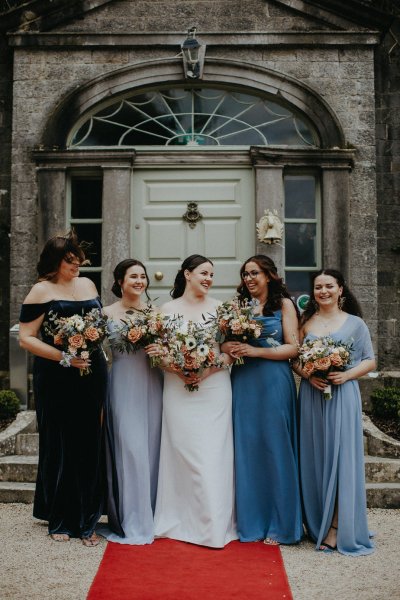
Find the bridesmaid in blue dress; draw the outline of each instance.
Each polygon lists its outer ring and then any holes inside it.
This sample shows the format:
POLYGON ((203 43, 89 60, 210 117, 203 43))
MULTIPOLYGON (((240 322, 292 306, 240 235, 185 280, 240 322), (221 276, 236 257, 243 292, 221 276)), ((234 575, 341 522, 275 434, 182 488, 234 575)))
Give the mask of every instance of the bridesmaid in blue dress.
POLYGON ((244 542, 263 540, 270 545, 298 543, 303 535, 298 473, 296 425, 296 388, 289 360, 297 356, 298 319, 296 309, 271 259, 263 255, 257 255, 248 259, 241 268, 240 274, 242 282, 238 289, 240 299, 258 299, 258 318, 263 326, 261 337, 248 344, 236 342, 227 342, 221 347, 235 357, 244 357, 244 365, 233 367, 232 374, 237 521, 239 539, 244 542))
POLYGON ((48 241, 43 250, 37 267, 39 280, 32 288, 22 306, 20 318, 20 345, 35 355, 33 378, 39 437, 39 461, 33 511, 35 518, 48 521, 48 530, 52 539, 58 542, 66 542, 72 537, 80 537, 85 546, 95 546, 100 542, 93 530, 102 513, 103 489, 104 478, 103 473, 102 448, 103 437, 102 416, 106 390, 107 370, 102 351, 94 351, 87 361, 78 358, 66 359, 61 351, 54 346, 52 336, 47 335, 42 326, 51 310, 61 316, 82 315, 94 308, 102 308, 95 285, 89 279, 79 277, 79 268, 86 258, 74 233, 70 233, 65 236, 56 236, 48 241), (92 373, 80 377, 80 370, 90 367, 92 373))
POLYGON ((357 379, 375 368, 374 354, 368 329, 361 317, 361 312, 356 299, 345 284, 342 274, 336 270, 326 269, 313 274, 311 297, 301 320, 301 337, 307 340, 328 335, 339 342, 352 343, 351 362, 343 371, 332 372, 325 378, 296 369, 303 377, 300 388, 300 461, 301 483, 305 522, 309 535, 316 543, 316 549, 328 553, 338 549, 340 553, 353 556, 373 553, 373 544, 370 539, 367 523, 361 400, 357 379), (323 399, 323 392, 327 385, 331 385, 332 398, 328 400, 323 399))
MULTIPOLYGON (((109 389, 107 405, 107 437, 108 513, 109 529, 102 527, 97 530, 110 541, 122 544, 150 544, 154 539, 154 526, 153 517, 156 499, 160 448, 163 382, 160 369, 152 368, 143 348, 134 353, 122 353, 117 350, 119 324, 131 313, 146 308, 147 304, 142 297, 147 296, 148 278, 145 266, 137 259, 126 259, 119 263, 114 270, 114 283, 112 290, 119 300, 104 309, 109 318, 113 359, 109 380, 109 389)), ((150 354, 154 354, 152 345, 145 349, 150 354)))

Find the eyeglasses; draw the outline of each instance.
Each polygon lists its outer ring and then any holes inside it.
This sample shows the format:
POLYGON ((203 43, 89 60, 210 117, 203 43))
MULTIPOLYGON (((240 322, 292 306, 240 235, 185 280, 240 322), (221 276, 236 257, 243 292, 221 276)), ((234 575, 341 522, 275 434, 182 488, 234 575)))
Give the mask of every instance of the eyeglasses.
MULTIPOLYGON (((81 266, 81 261, 74 260, 73 258, 66 256, 64 256, 63 260, 67 263, 76 266, 81 266)), ((76 258, 75 256, 74 258, 76 258)))
POLYGON ((253 279, 257 277, 261 272, 262 271, 258 271, 254 270, 249 272, 245 271, 243 272, 241 276, 243 280, 245 280, 249 278, 253 279))

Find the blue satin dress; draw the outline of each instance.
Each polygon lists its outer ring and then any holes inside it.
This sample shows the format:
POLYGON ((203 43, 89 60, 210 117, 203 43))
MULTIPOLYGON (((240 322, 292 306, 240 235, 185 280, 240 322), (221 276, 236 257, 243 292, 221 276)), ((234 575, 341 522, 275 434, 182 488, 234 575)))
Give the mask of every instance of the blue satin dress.
MULTIPOLYGON (((259 540, 269 537, 285 544, 297 543, 303 536, 298 470, 296 424, 296 391, 294 379, 288 360, 274 360, 246 357, 244 365, 232 367, 235 460, 237 523, 239 538, 242 542, 259 540)), ((261 337, 251 343, 268 348, 272 341, 283 345, 282 314, 279 309, 271 315, 258 317, 263 326, 261 337)))

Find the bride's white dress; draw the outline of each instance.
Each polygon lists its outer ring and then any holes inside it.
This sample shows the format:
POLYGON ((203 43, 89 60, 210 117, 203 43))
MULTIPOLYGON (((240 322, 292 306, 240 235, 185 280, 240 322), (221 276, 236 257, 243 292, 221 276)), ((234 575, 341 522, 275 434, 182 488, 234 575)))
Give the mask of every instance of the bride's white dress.
POLYGON ((234 510, 234 466, 232 420, 232 400, 229 370, 224 369, 201 381, 198 391, 190 392, 184 388, 184 383, 175 373, 166 373, 164 384, 162 430, 157 500, 154 520, 156 537, 165 537, 217 548, 222 547, 237 537, 234 510))

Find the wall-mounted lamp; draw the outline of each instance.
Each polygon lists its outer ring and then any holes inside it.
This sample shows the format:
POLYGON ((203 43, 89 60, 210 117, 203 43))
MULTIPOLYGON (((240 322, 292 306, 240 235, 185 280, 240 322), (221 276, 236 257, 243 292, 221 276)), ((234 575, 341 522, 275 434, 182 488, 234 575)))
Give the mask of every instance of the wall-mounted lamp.
POLYGON ((187 38, 184 41, 181 46, 183 59, 184 73, 186 79, 202 79, 206 46, 207 45, 199 43, 195 36, 196 32, 196 27, 192 27, 188 32, 187 38))

